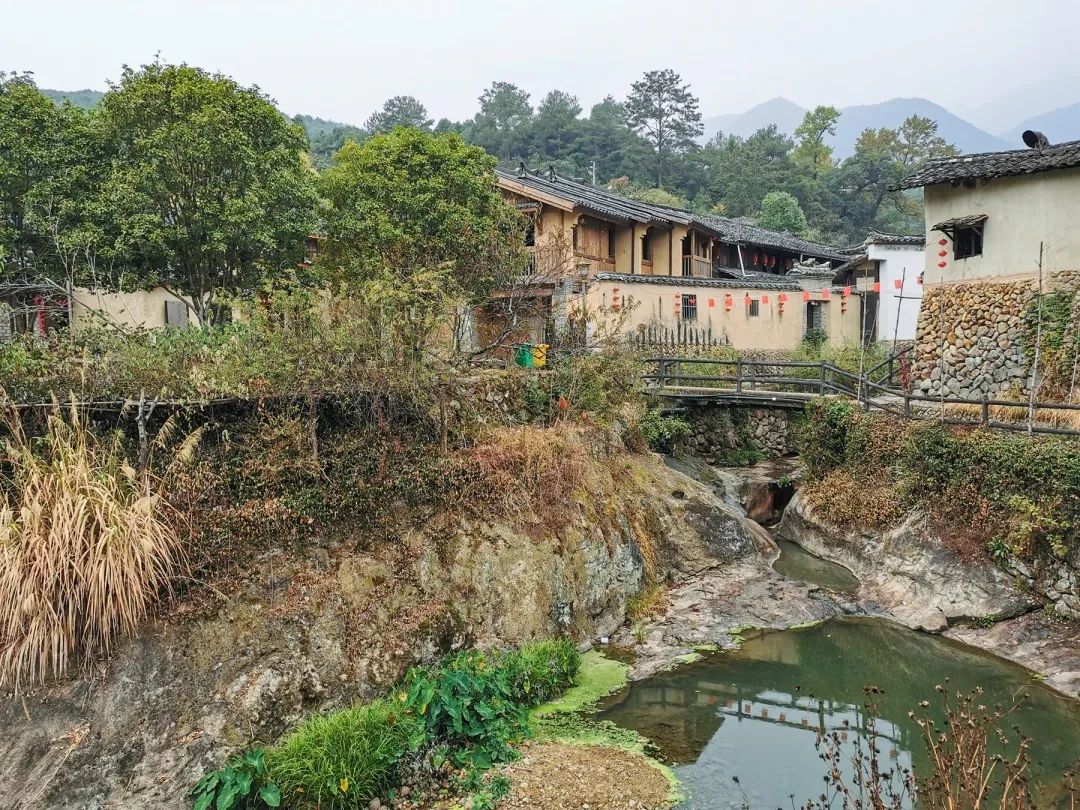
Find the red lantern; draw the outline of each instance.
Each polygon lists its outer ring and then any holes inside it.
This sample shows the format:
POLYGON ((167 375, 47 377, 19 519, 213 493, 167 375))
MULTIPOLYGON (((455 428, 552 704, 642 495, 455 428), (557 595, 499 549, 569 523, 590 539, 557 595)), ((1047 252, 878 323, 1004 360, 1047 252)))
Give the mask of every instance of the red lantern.
POLYGON ((752 264, 756 266, 757 265, 759 264, 759 254, 755 252, 753 255, 753 259, 752 264))
POLYGON ((810 301, 811 299, 811 295, 809 291, 804 291, 803 294, 803 300, 806 301, 810 301))
POLYGON ((716 304, 715 299, 713 298, 708 298, 707 300, 707 304, 708 308, 715 308, 716 304))
POLYGON ((938 252, 939 257, 940 257, 944 259, 947 255, 947 251, 943 250, 942 250, 938 252))
POLYGON ((873 292, 876 293, 880 293, 881 291, 881 283, 879 280, 878 282, 874 282, 873 287, 873 292))
POLYGON ((761 297, 761 302, 764 304, 769 304, 769 296, 764 294, 761 297))
POLYGON ((787 294, 785 293, 779 293, 778 297, 778 301, 782 304, 787 302, 788 298, 787 294))
POLYGON ((943 269, 947 266, 947 262, 943 261, 942 261, 938 263, 938 267, 942 269, 943 269))
POLYGON ((830 289, 826 287, 822 289, 821 294, 822 299, 830 299, 830 289))
POLYGON ((900 279, 894 279, 894 288, 898 290, 902 289, 902 280, 900 279))
POLYGON ((948 240, 944 238, 942 238, 938 240, 939 245, 944 246, 948 244, 948 240))
POLYGON ((842 290, 842 297, 845 298, 850 297, 852 289, 851 286, 845 286, 842 290))

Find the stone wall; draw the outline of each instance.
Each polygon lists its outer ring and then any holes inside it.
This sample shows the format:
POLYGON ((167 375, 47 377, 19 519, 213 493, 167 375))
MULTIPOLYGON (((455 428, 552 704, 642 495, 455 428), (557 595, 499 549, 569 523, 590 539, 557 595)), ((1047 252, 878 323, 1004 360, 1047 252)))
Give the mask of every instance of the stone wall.
MULTIPOLYGON (((1029 337, 1025 316, 1038 291, 1038 278, 1027 277, 1019 279, 957 283, 928 287, 924 292, 918 323, 913 380, 916 393, 975 399, 1007 393, 1013 389, 1026 390, 1030 382, 1029 337)), ((1080 290, 1080 271, 1060 271, 1044 276, 1045 292, 1080 290)))
POLYGON ((686 449, 712 462, 722 464, 737 456, 738 451, 759 450, 767 457, 776 458, 795 452, 795 441, 791 417, 799 412, 776 408, 726 407, 711 405, 697 405, 689 407, 686 416, 692 427, 692 433, 686 442, 686 449))

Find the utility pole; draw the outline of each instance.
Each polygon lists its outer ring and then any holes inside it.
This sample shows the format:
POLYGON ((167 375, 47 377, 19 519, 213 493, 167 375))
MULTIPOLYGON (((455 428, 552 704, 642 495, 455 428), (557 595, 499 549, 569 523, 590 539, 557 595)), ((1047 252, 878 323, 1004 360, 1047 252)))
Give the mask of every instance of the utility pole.
POLYGON ((1044 243, 1040 241, 1038 264, 1038 280, 1037 317, 1035 347, 1029 387, 1028 418, 1028 431, 1029 437, 1033 432, 1033 424, 1035 413, 1034 405, 1036 388, 1038 377, 1038 367, 1041 350, 1042 316, 1043 292, 1044 288, 1043 275, 1043 257, 1044 243))

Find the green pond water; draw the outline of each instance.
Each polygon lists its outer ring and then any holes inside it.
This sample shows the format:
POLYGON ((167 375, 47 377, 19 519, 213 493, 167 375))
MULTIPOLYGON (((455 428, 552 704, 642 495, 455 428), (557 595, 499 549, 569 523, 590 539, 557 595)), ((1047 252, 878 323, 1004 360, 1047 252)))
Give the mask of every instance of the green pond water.
POLYGON ((850 570, 842 566, 814 556, 797 544, 773 534, 773 539, 780 550, 780 556, 773 565, 774 569, 782 575, 839 591, 853 592, 858 590, 859 581, 850 570))
POLYGON ((984 704, 1009 703, 1022 694, 1029 696, 1011 720, 1033 740, 1031 771, 1044 786, 1043 806, 1054 806, 1062 800, 1061 773, 1080 757, 1080 706, 1032 679, 1028 671, 964 645, 875 619, 838 619, 806 630, 751 632, 738 652, 710 653, 699 661, 633 684, 606 700, 599 717, 638 731, 652 740, 661 759, 673 765, 688 794, 686 808, 762 808, 799 807, 822 793, 824 766, 814 745, 818 730, 838 731, 849 754, 866 723, 864 687, 875 686, 885 691, 876 697, 879 743, 884 761, 925 772, 926 757, 917 727, 907 714, 925 700, 937 707, 936 684, 947 684, 952 693, 982 687, 984 704))

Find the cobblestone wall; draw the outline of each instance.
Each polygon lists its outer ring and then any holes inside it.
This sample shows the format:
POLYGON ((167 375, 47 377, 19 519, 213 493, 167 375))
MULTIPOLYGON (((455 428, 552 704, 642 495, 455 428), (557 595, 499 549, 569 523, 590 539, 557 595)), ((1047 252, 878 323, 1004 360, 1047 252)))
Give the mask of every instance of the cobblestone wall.
POLYGON ((793 412, 783 409, 771 408, 721 407, 713 405, 690 406, 687 412, 687 418, 692 427, 692 433, 686 442, 686 448, 705 458, 722 463, 733 455, 733 451, 760 450, 766 457, 777 458, 795 451, 795 440, 791 419, 793 412))
MULTIPOLYGON (((1028 387, 1030 371, 1028 332, 1024 317, 1038 290, 1038 279, 1026 278, 1015 280, 970 282, 929 287, 924 291, 918 324, 913 377, 915 391, 927 394, 977 399, 983 395, 1003 394, 1014 388, 1024 390, 1028 387)), ((1061 271, 1044 276, 1045 292, 1080 290, 1080 271, 1061 271)))

